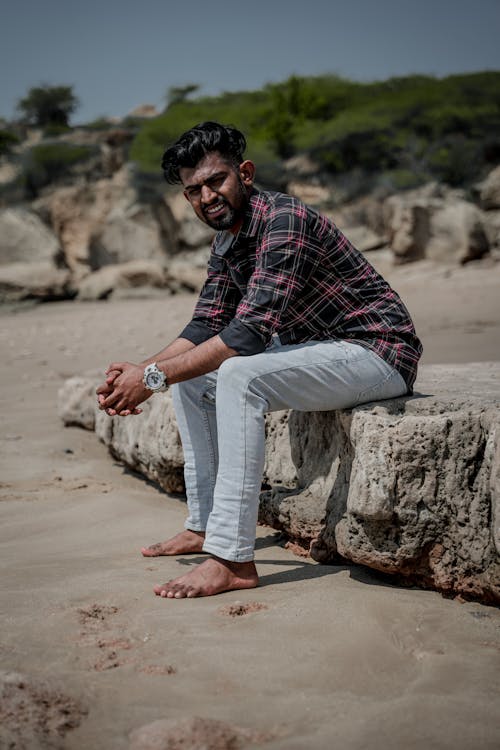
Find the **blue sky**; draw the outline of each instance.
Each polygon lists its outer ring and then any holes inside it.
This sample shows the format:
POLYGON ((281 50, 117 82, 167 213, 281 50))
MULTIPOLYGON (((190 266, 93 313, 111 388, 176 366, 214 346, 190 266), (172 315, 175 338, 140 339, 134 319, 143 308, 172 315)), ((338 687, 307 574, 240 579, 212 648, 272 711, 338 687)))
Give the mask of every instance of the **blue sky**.
POLYGON ((413 73, 446 74, 484 70, 500 70, 500 0, 281 0, 203 0, 14 0, 2 0, 0 36, 0 116, 14 117, 16 103, 30 87, 41 83, 72 85, 82 104, 74 117, 74 123, 89 121, 101 115, 122 116, 144 102, 162 107, 168 87, 194 82, 201 85, 201 93, 214 94, 222 91, 258 88, 268 82, 279 81, 292 74, 312 75, 330 72, 365 81, 413 73))

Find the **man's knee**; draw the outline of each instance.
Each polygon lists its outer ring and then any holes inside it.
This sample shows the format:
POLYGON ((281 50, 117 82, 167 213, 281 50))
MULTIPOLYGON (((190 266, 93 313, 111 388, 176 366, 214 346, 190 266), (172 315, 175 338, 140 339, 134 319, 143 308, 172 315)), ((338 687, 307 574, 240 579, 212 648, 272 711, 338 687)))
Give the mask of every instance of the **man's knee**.
POLYGON ((251 366, 251 357, 241 356, 237 356, 226 359, 220 366, 218 372, 218 381, 217 386, 218 392, 227 388, 242 390, 246 390, 254 375, 251 366))

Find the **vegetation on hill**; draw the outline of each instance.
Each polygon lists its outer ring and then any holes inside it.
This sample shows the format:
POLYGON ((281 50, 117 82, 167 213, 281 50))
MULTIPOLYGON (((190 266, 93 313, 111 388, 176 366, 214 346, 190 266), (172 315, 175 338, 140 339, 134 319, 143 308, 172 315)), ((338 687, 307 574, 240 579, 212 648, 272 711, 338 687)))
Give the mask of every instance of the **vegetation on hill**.
POLYGON ((131 157, 144 172, 158 171, 163 151, 186 129, 203 120, 215 120, 239 127, 248 137, 248 156, 256 161, 261 176, 277 174, 282 160, 296 154, 307 153, 319 164, 324 178, 333 180, 347 175, 368 189, 380 183, 395 189, 413 186, 435 178, 453 185, 469 184, 480 177, 487 168, 500 161, 500 72, 484 72, 439 78, 418 75, 370 83, 361 83, 330 75, 315 77, 292 77, 281 83, 268 85, 259 91, 229 92, 216 97, 173 97, 165 112, 157 118, 142 123, 131 149, 131 157))
POLYGON ((64 129, 69 127, 69 119, 79 105, 79 101, 73 91, 73 87, 61 85, 57 86, 44 85, 30 88, 26 96, 18 101, 17 108, 22 115, 23 121, 30 125, 47 129, 64 129))

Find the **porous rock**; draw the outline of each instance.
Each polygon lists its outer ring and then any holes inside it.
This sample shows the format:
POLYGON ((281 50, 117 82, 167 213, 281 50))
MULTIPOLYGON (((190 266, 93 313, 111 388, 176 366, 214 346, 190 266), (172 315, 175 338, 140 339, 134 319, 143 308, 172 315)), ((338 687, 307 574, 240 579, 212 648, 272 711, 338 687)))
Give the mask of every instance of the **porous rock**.
POLYGON ((492 170, 480 184, 476 186, 476 190, 479 194, 480 205, 487 210, 496 209, 500 209, 500 165, 492 170))
POLYGON ((397 263, 404 263, 425 258, 439 262, 454 262, 465 263, 482 257, 488 253, 490 246, 483 213, 478 207, 464 199, 460 191, 448 190, 444 186, 430 183, 422 188, 392 196, 385 201, 384 208, 385 218, 390 245, 397 263))
POLYGON ((53 300, 71 298, 76 294, 72 284, 71 275, 68 269, 58 268, 49 261, 27 263, 23 262, 0 265, 0 302, 15 302, 28 299, 41 300, 53 300))
POLYGON ((32 211, 25 208, 15 207, 0 210, 0 264, 23 263, 38 263, 43 262, 55 264, 60 253, 60 247, 58 239, 48 226, 32 211))
MULTIPOLYGON (((120 289, 123 295, 124 290, 128 290, 140 288, 149 290, 154 289, 161 289, 173 292, 177 291, 184 285, 172 278, 158 262, 153 260, 129 260, 131 261, 113 265, 108 265, 84 277, 78 284, 78 292, 77 299, 86 301, 93 300, 105 299, 120 289)), ((151 296, 148 291, 145 296, 151 296)))
MULTIPOLYGON (((480 363, 474 364, 421 366, 414 396, 373 403, 338 412, 277 412, 267 417, 265 488, 261 496, 260 520, 284 532, 296 543, 311 550, 312 558, 326 563, 344 558, 448 594, 460 594, 484 601, 500 601, 500 363, 480 363)), ((115 456, 171 491, 182 491, 182 452, 169 393, 147 400, 142 417, 110 418, 96 409, 95 430, 115 456)), ((66 422, 75 423, 75 404, 61 414, 66 422)), ((80 378, 73 386, 86 398, 80 378)), ((59 400, 71 404, 66 391, 59 400)))

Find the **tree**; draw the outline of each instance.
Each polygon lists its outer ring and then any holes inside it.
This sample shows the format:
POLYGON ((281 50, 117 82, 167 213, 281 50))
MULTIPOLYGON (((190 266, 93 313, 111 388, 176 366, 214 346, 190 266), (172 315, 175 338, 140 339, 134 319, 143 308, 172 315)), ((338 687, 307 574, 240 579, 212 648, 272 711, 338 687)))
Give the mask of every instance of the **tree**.
POLYGON ((192 94, 198 91, 200 88, 199 84, 190 83, 182 86, 173 86, 168 89, 167 94, 167 108, 176 104, 184 102, 192 94))
POLYGON ((52 125, 63 126, 68 126, 70 115, 79 107, 79 100, 75 95, 71 86, 50 86, 46 84, 31 88, 28 92, 27 96, 18 102, 17 108, 23 115, 28 124, 43 127, 52 125))

